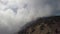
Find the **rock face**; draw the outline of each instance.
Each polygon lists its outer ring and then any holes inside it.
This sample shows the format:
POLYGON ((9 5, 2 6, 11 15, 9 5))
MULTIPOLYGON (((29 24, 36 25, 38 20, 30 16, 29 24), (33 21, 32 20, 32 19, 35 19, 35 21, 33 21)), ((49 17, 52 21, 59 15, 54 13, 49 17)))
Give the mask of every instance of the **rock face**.
POLYGON ((26 28, 18 32, 18 34, 60 34, 60 16, 50 16, 52 17, 48 17, 38 18, 36 21, 30 22, 29 26, 28 24, 26 28))

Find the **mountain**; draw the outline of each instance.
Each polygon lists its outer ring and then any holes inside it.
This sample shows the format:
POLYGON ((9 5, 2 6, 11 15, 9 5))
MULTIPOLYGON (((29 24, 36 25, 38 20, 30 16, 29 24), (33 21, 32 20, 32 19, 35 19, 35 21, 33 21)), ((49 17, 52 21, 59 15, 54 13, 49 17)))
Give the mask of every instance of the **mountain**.
POLYGON ((34 21, 31 22, 27 24, 23 27, 25 29, 23 29, 17 33, 20 34, 60 34, 60 16, 52 16, 48 17, 45 17, 39 18, 34 21))

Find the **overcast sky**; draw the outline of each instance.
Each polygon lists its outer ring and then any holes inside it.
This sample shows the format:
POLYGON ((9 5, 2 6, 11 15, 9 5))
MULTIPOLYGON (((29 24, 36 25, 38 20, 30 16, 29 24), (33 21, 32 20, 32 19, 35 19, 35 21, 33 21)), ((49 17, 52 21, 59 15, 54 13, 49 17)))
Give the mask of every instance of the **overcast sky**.
POLYGON ((59 12, 60 14, 60 0, 0 0, 0 34, 13 34, 21 29, 21 27, 25 25, 26 23, 36 19, 39 17, 42 17, 56 15, 54 16, 59 15, 60 15, 59 12))

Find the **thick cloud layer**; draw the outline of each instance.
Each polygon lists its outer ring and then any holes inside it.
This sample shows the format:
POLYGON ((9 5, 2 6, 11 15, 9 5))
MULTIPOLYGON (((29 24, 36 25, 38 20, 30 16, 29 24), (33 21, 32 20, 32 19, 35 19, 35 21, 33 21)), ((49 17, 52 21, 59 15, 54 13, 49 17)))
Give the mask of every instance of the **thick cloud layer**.
POLYGON ((60 15, 59 12, 60 14, 60 0, 0 0, 0 34, 15 34, 15 32, 19 31, 23 25, 24 26, 27 22, 29 22, 38 18, 38 17, 42 17, 54 15, 60 15))

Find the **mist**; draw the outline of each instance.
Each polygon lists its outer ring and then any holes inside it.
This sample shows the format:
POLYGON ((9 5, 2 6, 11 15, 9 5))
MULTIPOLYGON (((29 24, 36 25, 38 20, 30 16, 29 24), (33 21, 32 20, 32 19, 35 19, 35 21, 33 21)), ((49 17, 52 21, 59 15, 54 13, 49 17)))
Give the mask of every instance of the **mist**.
POLYGON ((21 31, 21 27, 22 27, 29 22, 32 22, 30 21, 35 20, 39 17, 53 16, 60 15, 60 0, 0 0, 0 34, 14 34, 14 33, 19 31, 20 29, 21 31))

